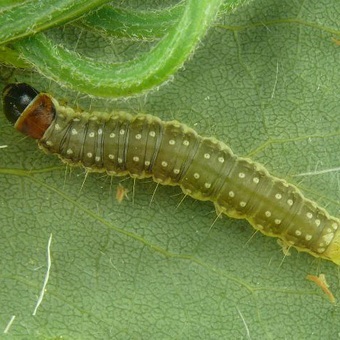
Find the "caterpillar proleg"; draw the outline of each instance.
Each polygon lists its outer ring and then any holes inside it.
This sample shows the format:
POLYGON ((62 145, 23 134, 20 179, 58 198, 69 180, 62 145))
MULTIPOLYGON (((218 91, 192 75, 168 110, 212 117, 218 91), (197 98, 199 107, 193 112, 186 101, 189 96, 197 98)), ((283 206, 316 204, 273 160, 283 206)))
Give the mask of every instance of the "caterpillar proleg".
POLYGON ((227 145, 213 138, 202 137, 192 129, 176 121, 165 122, 154 116, 142 114, 133 116, 126 112, 98 113, 95 116, 85 112, 79 113, 68 107, 60 105, 57 100, 46 93, 40 93, 25 83, 7 85, 4 91, 4 112, 8 119, 15 124, 17 130, 38 140, 39 147, 48 153, 57 154, 64 163, 82 166, 90 171, 105 172, 110 175, 120 176, 129 175, 135 178, 152 177, 155 182, 165 185, 179 185, 185 194, 199 200, 213 202, 217 211, 230 217, 247 219, 254 228, 269 236, 277 237, 289 246, 340 265, 340 221, 314 202, 304 197, 297 187, 269 174, 265 167, 249 159, 236 156, 227 145))

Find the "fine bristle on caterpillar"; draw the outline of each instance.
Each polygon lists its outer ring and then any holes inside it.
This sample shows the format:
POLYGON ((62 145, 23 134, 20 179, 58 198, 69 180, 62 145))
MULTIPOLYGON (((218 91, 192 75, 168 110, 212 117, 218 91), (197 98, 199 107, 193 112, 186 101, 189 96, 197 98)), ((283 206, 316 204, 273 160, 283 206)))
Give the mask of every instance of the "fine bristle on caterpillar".
POLYGON ((63 162, 73 165, 80 165, 90 171, 105 172, 110 175, 120 176, 129 175, 135 178, 152 177, 155 182, 165 185, 179 185, 185 194, 200 200, 214 202, 217 211, 231 217, 247 219, 255 229, 266 235, 280 238, 286 245, 333 262, 340 265, 340 220, 329 215, 327 211, 303 196, 297 187, 271 175, 261 164, 236 156, 227 145, 213 138, 202 137, 192 129, 176 121, 165 122, 154 116, 141 114, 133 116, 125 112, 101 113, 94 115, 85 112, 79 113, 68 107, 62 106, 48 94, 40 93, 26 83, 9 84, 3 91, 4 111, 7 118, 14 123, 17 130, 38 140, 39 147, 49 153, 57 154, 63 162))

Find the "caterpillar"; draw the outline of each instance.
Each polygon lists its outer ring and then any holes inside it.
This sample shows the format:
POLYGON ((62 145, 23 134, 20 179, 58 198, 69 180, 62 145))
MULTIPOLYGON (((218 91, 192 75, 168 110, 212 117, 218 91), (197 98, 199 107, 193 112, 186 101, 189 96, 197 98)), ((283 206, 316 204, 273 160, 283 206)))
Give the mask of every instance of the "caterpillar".
POLYGON ((132 115, 121 111, 91 114, 86 112, 79 113, 69 107, 60 105, 56 99, 46 93, 40 93, 32 87, 24 83, 8 84, 3 91, 4 114, 17 130, 38 140, 38 146, 46 152, 58 155, 63 162, 75 166, 82 166, 89 171, 105 172, 109 175, 120 176, 128 175, 135 178, 152 177, 155 182, 165 185, 180 186, 184 194, 199 200, 213 202, 217 212, 235 218, 247 219, 253 227, 266 235, 281 239, 287 246, 333 262, 340 266, 340 221, 314 202, 304 197, 297 187, 269 174, 264 166, 249 159, 236 156, 228 146, 214 138, 201 137, 192 129, 176 121, 162 121, 157 117, 146 114, 132 115))

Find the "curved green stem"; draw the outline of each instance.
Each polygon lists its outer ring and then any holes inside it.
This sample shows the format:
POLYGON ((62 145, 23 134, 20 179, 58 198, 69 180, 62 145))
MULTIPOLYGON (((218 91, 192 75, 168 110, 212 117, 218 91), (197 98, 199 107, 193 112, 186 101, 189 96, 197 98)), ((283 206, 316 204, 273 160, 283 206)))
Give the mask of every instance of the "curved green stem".
POLYGON ((180 18, 184 10, 185 2, 182 1, 175 6, 155 11, 142 11, 131 9, 118 9, 111 6, 104 6, 98 10, 76 21, 75 24, 110 35, 135 39, 150 40, 163 37, 167 32, 180 18))
POLYGON ((228 13, 232 11, 238 7, 245 5, 249 3, 254 0, 225 0, 221 6, 220 11, 220 12, 224 13, 228 13))
POLYGON ((27 68, 32 66, 23 60, 19 58, 19 54, 18 52, 5 46, 0 46, 0 64, 5 64, 19 68, 27 68))
MULTIPOLYGON (((94 12, 87 15, 81 18, 73 24, 108 35, 127 38, 129 39, 152 40, 163 37, 168 31, 172 27, 178 22, 184 10, 185 5, 185 1, 183 0, 172 7, 168 7, 160 10, 152 11, 143 11, 132 9, 114 8, 109 5, 105 5, 94 12)), ((225 0, 220 7, 221 12, 227 13, 240 6, 252 0, 225 0)))
POLYGON ((74 19, 105 3, 109 2, 109 0, 92 0, 94 1, 80 0, 76 1, 72 0, 43 0, 33 0, 24 2, 20 1, 8 1, 0 5, 0 44, 4 44, 19 38, 21 38, 29 36, 49 28, 62 24, 74 19))
POLYGON ((169 30, 168 34, 149 52, 136 59, 122 63, 105 63, 82 57, 78 54, 56 45, 42 33, 27 39, 17 42, 14 46, 23 54, 24 58, 31 62, 43 74, 54 79, 60 83, 65 84, 79 91, 98 96, 105 97, 131 96, 159 85, 165 81, 180 68, 202 38, 218 12, 222 0, 187 0, 181 18, 175 26, 169 30))

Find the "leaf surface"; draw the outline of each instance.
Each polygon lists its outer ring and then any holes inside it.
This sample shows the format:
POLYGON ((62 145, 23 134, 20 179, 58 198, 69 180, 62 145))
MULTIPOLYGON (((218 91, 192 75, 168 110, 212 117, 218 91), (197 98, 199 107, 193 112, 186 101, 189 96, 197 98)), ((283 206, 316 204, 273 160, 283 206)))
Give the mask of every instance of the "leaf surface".
MULTIPOLYGON (((212 204, 183 197, 180 188, 156 186, 152 181, 112 178, 99 174, 85 175, 82 169, 66 169, 57 158, 38 151, 34 142, 14 131, 1 114, 0 119, 0 254, 1 262, 0 285, 0 332, 16 316, 7 334, 21 338, 68 338, 97 339, 110 338, 191 339, 196 338, 293 339, 334 339, 340 335, 340 313, 337 305, 332 305, 319 287, 306 279, 306 275, 324 273, 336 299, 340 297, 339 268, 335 265, 292 250, 291 255, 285 258, 276 240, 256 233, 246 221, 224 218, 215 220, 216 215, 212 204), (36 316, 32 314, 42 287, 47 267, 47 243, 52 232, 51 269, 44 297, 36 316), (114 196, 119 183, 129 190, 128 197, 119 204, 114 196)), ((34 75, 18 71, 11 77, 49 91, 59 98, 87 110, 91 107, 104 109, 117 107, 154 114, 165 120, 175 119, 194 128, 202 135, 213 136, 225 142, 240 156, 248 156, 266 166, 271 173, 297 185, 307 197, 313 199, 335 216, 340 216, 340 162, 339 55, 339 23, 340 5, 338 1, 287 1, 262 0, 254 2, 218 19, 192 57, 171 81, 143 97, 113 102, 94 100, 90 103, 34 75)), ((85 31, 78 48, 88 49, 88 54, 114 50, 120 55, 134 51, 135 47, 99 46, 100 42, 88 38, 85 31)))

